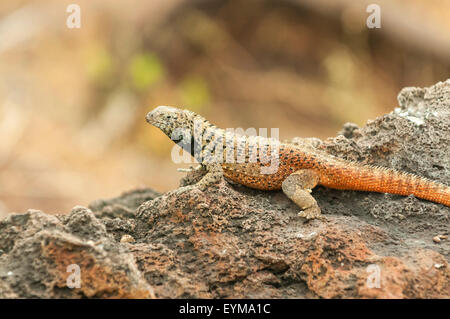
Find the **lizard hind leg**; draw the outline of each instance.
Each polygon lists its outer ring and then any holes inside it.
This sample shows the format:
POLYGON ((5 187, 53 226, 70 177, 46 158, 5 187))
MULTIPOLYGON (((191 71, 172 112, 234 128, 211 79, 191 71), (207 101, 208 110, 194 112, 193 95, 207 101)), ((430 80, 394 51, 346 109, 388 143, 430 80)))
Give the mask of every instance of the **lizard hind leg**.
POLYGON ((321 216, 321 211, 315 199, 311 194, 311 190, 319 183, 319 175, 313 170, 307 169, 303 169, 295 172, 288 176, 282 183, 282 189, 286 196, 299 206, 303 211, 299 213, 299 217, 303 217, 308 220, 322 217, 321 216))

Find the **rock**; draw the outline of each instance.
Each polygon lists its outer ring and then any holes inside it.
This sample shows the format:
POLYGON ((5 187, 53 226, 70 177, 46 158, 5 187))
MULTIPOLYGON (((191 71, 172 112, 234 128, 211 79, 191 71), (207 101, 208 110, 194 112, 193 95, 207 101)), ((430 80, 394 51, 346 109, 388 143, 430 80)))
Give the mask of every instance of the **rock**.
MULTIPOLYGON (((114 199, 96 201, 87 208, 76 207, 67 216, 51 216, 38 211, 10 215, 0 222, 0 298, 28 297, 63 298, 95 297, 174 298, 450 298, 450 241, 446 240, 449 232, 450 208, 413 197, 351 191, 341 191, 318 187, 312 191, 322 209, 325 219, 306 222, 297 216, 300 209, 280 192, 257 191, 223 181, 202 191, 195 188, 162 194, 146 189, 132 191, 114 199), (73 264, 79 265, 81 274, 81 288, 68 288, 67 283, 71 273, 66 270, 73 264), (439 245, 430 240, 439 233, 439 245)), ((450 80, 425 89, 405 88, 399 95, 399 108, 360 127, 350 123, 345 125, 341 135, 313 145, 318 148, 340 157, 370 164, 390 167, 424 176, 448 184, 450 176, 450 80)), ((182 180, 181 185, 191 184, 201 177, 201 170, 190 173, 182 180)))
POLYGON ((143 278, 135 263, 133 255, 125 247, 118 245, 106 231, 105 226, 94 217, 91 211, 77 206, 68 216, 57 217, 31 210, 24 214, 12 214, 0 222, 0 283, 0 297, 7 298, 149 298, 154 296, 152 288, 143 278), (73 273, 71 265, 75 265, 79 270, 80 288, 69 288, 68 284, 69 276, 73 273))

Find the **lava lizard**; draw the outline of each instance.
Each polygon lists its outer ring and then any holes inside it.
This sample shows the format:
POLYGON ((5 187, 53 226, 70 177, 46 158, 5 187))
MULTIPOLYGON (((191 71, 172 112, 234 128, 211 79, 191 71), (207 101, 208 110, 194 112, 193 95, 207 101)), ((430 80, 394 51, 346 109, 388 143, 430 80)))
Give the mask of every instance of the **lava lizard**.
POLYGON ((303 210, 298 215, 309 220, 320 217, 321 210, 310 192, 317 184, 334 189, 364 191, 397 194, 406 196, 411 195, 434 202, 450 206, 450 187, 446 185, 415 175, 387 168, 361 164, 344 160, 316 149, 304 138, 304 145, 296 145, 280 142, 272 138, 240 135, 228 130, 218 128, 199 115, 191 111, 165 106, 159 106, 146 115, 147 122, 159 128, 177 144, 193 156, 207 172, 195 186, 203 190, 209 185, 220 180, 223 176, 232 181, 253 188, 263 190, 281 190, 303 210), (269 161, 274 154, 277 162, 276 170, 269 171, 269 161))

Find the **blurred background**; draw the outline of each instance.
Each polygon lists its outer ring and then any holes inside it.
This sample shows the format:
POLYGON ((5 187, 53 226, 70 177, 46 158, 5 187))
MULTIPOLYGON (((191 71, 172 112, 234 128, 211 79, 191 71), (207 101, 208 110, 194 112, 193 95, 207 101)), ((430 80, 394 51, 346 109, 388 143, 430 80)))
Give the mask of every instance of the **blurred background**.
POLYGON ((112 197, 136 187, 150 187, 161 192, 176 188, 181 175, 170 159, 171 144, 168 138, 145 122, 145 114, 159 104, 179 106, 196 111, 222 127, 279 127, 282 140, 298 136, 324 138, 335 135, 346 121, 363 125, 368 120, 390 111, 397 105, 396 96, 403 86, 428 86, 450 77, 450 0, 379 0, 375 2, 381 7, 381 29, 368 29, 366 6, 375 1, 337 0, 232 0, 228 1, 158 0, 56 0, 50 1, 1 0, 0 5, 0 215, 35 208, 50 213, 67 213, 75 204, 86 205, 94 199, 112 197), (77 3, 81 9, 81 29, 70 29, 66 27, 67 5, 77 3))

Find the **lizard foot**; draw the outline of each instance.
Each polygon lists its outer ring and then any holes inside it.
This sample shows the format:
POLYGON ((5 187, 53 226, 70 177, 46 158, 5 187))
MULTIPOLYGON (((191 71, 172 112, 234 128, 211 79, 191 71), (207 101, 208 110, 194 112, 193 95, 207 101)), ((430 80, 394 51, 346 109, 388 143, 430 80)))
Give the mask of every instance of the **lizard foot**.
POLYGON ((199 188, 202 192, 203 191, 209 186, 218 182, 223 176, 223 171, 220 165, 218 164, 210 164, 206 166, 207 173, 202 177, 202 179, 194 185, 199 188))
POLYGON ((321 211, 319 207, 318 206, 314 206, 305 209, 299 213, 298 214, 299 217, 306 218, 307 220, 316 219, 323 219, 323 216, 321 215, 321 211))
POLYGON ((198 170, 205 170, 206 174, 203 175, 199 181, 194 184, 189 183, 189 180, 187 179, 180 184, 184 185, 173 191, 175 194, 179 194, 183 192, 191 190, 194 188, 201 190, 199 191, 204 191, 211 185, 216 183, 222 179, 223 175, 223 171, 220 165, 216 164, 208 164, 204 165, 200 165, 194 168, 187 169, 183 169, 183 171, 198 170), (185 185, 187 180, 188 184, 189 185, 185 185))
POLYGON ((308 220, 312 219, 321 218, 321 211, 316 201, 311 194, 311 189, 317 185, 319 179, 317 173, 312 170, 305 170, 307 169, 297 171, 290 175, 283 181, 282 185, 282 189, 285 194, 288 197, 302 209, 303 211, 299 213, 299 216, 307 219, 308 220))

